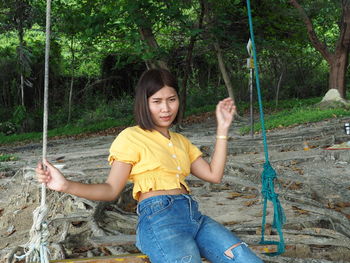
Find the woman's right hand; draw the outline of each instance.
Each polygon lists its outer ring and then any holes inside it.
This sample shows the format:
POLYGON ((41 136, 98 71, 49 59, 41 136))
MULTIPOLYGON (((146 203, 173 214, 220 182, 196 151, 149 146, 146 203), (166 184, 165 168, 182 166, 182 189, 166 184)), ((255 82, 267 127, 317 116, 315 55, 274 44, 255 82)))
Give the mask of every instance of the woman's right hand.
POLYGON ((39 162, 36 169, 37 178, 40 183, 44 183, 49 189, 61 192, 65 192, 67 190, 69 182, 63 175, 59 170, 46 160, 44 160, 44 165, 45 165, 47 169, 45 170, 42 162, 39 162))

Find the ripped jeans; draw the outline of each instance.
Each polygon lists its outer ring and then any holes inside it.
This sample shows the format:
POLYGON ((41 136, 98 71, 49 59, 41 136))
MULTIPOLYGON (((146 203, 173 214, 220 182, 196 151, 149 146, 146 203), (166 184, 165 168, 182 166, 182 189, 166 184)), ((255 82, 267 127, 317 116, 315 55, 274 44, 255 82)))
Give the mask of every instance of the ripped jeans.
POLYGON ((137 212, 139 216, 137 228, 137 235, 136 246, 145 254, 149 257, 152 263, 201 263, 202 256, 213 263, 262 263, 263 261, 256 256, 248 247, 248 246, 222 225, 202 214, 198 210, 198 204, 190 195, 182 194, 180 195, 163 195, 151 197, 144 200, 139 203, 137 208, 137 212))

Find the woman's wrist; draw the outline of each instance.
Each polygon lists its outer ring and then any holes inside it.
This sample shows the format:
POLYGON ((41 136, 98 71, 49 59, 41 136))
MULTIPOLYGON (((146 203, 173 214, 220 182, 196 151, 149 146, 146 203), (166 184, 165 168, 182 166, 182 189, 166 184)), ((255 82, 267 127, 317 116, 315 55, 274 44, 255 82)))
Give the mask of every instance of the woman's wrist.
POLYGON ((65 181, 62 186, 59 192, 68 193, 69 193, 71 184, 71 181, 67 179, 65 179, 65 181))
POLYGON ((216 139, 219 140, 227 140, 228 138, 228 130, 222 129, 219 130, 218 128, 216 135, 216 139))
POLYGON ((228 128, 220 128, 218 127, 217 129, 216 136, 228 136, 228 128))
POLYGON ((224 135, 216 135, 216 139, 223 140, 227 140, 228 138, 228 136, 224 135))

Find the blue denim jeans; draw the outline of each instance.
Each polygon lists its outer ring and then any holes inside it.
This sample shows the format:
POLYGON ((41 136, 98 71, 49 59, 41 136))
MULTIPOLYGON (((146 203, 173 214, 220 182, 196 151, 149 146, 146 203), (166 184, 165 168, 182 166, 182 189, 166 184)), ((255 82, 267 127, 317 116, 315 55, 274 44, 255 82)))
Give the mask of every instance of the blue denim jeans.
POLYGON ((198 203, 189 195, 182 194, 180 195, 164 195, 147 198, 139 203, 137 208, 137 212, 139 216, 137 228, 137 237, 136 246, 145 254, 149 257, 152 263, 200 263, 202 256, 213 263, 230 263, 234 262, 241 263, 263 263, 248 247, 247 245, 222 225, 210 218, 201 214, 198 210, 198 203), (230 248, 235 244, 235 248, 230 248))

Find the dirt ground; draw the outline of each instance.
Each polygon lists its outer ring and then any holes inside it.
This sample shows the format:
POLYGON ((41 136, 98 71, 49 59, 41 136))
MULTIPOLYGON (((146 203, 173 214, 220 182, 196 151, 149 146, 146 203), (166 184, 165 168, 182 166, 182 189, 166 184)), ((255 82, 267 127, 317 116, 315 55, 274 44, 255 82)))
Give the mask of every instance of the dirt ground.
MULTIPOLYGON (((287 219, 284 229, 284 234, 287 250, 284 254, 273 258, 262 255, 265 262, 350 262, 350 149, 330 150, 326 148, 350 140, 349 136, 344 134, 343 128, 344 122, 350 122, 350 118, 342 118, 268 131, 269 157, 272 166, 278 174, 276 188, 287 219)), ((217 185, 204 183, 192 176, 187 177, 192 193, 199 202, 201 211, 222 223, 249 244, 257 244, 260 239, 262 212, 262 202, 260 177, 265 159, 261 134, 239 136, 239 127, 248 124, 247 120, 235 121, 230 131, 228 159, 223 182, 217 185)), ((133 236, 136 221, 134 201, 130 200, 130 186, 116 202, 106 203, 88 201, 68 195, 47 191, 47 201, 49 208, 48 218, 52 248, 51 259, 97 256, 119 253, 134 253, 138 250, 130 243, 119 246, 104 245, 93 242, 94 237, 124 234, 133 236)), ((34 168, 41 157, 42 147, 40 143, 28 143, 14 146, 0 146, 0 153, 14 154, 20 158, 16 161, 1 163, 0 172, 0 262, 5 262, 13 249, 26 243, 29 239, 29 230, 32 226, 33 210, 39 206, 40 187, 34 179, 34 168)), ((48 159, 59 166, 67 177, 74 180, 93 183, 103 181, 108 174, 109 166, 107 162, 108 149, 116 135, 100 135, 81 138, 69 138, 50 140, 48 144, 48 159)), ((206 115, 194 123, 186 125, 182 133, 203 151, 205 158, 209 158, 214 146, 215 136, 215 121, 211 115, 206 115)), ((266 240, 280 240, 275 230, 267 226, 266 240)), ((273 210, 269 204, 267 218, 268 225, 272 223, 273 210)))

